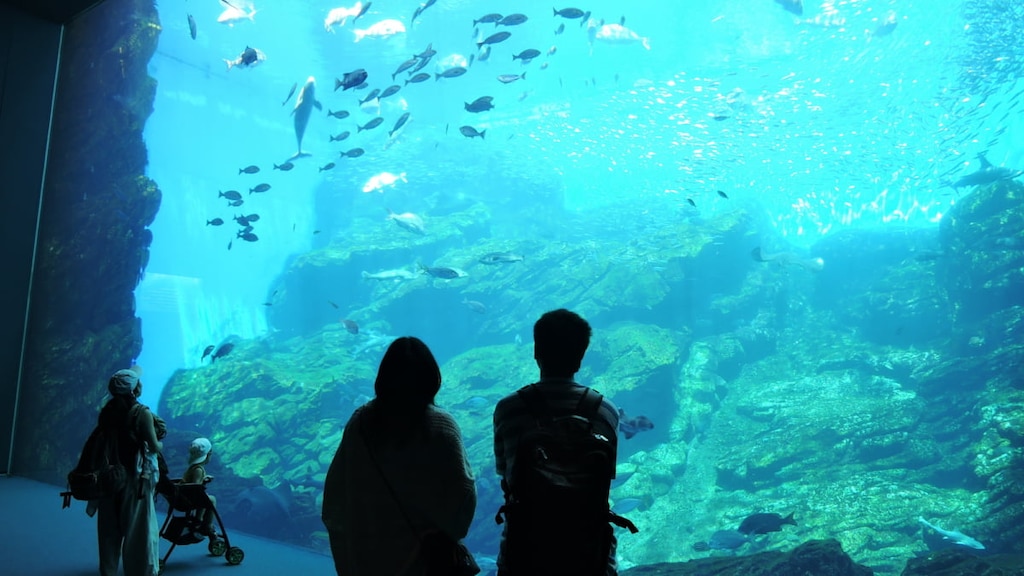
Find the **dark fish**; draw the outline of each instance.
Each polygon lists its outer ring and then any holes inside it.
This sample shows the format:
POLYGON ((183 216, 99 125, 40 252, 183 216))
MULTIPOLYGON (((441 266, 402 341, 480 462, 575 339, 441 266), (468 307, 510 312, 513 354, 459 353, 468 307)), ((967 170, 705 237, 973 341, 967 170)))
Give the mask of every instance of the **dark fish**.
POLYGON ((529 19, 526 15, 517 13, 506 16, 496 23, 496 27, 498 25, 512 26, 519 25, 527 21, 529 19))
POLYGON ((248 217, 244 215, 239 215, 241 216, 236 216, 232 219, 241 226, 248 226, 249 222, 248 217))
POLYGON ((473 20, 473 25, 476 26, 479 24, 490 23, 497 23, 502 19, 502 15, 497 13, 491 13, 485 15, 479 19, 473 20))
POLYGON ((228 355, 232 351, 234 347, 234 343, 224 343, 210 356, 211 360, 211 364, 216 358, 222 358, 228 355))
POLYGON ((238 191, 230 190, 226 192, 218 192, 218 198, 222 197, 232 201, 238 200, 242 198, 241 194, 238 191))
POLYGON ((396 123, 393 128, 389 133, 389 137, 393 136, 393 134, 399 130, 408 120, 410 116, 410 112, 405 112, 400 117, 396 123))
POLYGON ((293 85, 290 90, 287 96, 282 103, 283 107, 291 98, 294 94, 296 89, 297 89, 297 83, 293 83, 293 85))
POLYGON ((565 28, 565 24, 563 21, 555 31, 555 35, 559 35, 563 33, 565 28))
POLYGON ((251 232, 240 231, 236 237, 244 240, 248 242, 255 242, 259 240, 258 236, 251 232))
POLYGON ((260 168, 255 165, 251 165, 246 167, 239 170, 239 174, 255 174, 259 172, 260 168))
POLYGON ((260 216, 259 215, 254 213, 247 216, 245 216, 246 220, 250 223, 259 221, 260 220, 260 216))
POLYGON ((478 136, 482 139, 484 139, 486 130, 481 131, 477 131, 474 127, 466 125, 459 128, 460 133, 466 137, 471 138, 478 136))
POLYGON ((405 84, 412 83, 419 83, 424 81, 430 78, 430 74, 426 73, 418 73, 405 81, 405 84))
POLYGON ((214 345, 208 345, 204 350, 204 351, 201 358, 201 362, 214 351, 215 347, 214 345))
POLYGON ((434 277, 444 279, 452 279, 459 278, 460 274, 456 271, 450 268, 444 267, 428 267, 421 264, 420 266, 422 271, 434 277))
POLYGON ((294 168, 294 164, 290 161, 286 161, 280 165, 274 164, 273 168, 278 170, 285 171, 289 171, 294 168))
POLYGON ((432 42, 424 51, 414 57, 428 61, 438 52, 432 48, 432 42))
POLYGON ((589 20, 591 13, 590 11, 586 11, 580 21, 580 28, 582 28, 589 20))
POLYGON ((502 31, 489 36, 481 42, 477 42, 478 48, 479 48, 485 45, 496 44, 501 42, 507 39, 511 36, 511 33, 506 31, 502 31))
POLYGON ((319 172, 329 170, 335 167, 335 163, 334 162, 330 162, 327 164, 319 168, 319 172))
POLYGON ((412 19, 414 21, 428 8, 435 4, 437 0, 428 0, 419 6, 414 12, 412 19))
POLYGON ((395 94, 402 88, 398 85, 391 85, 384 90, 379 96, 380 99, 382 99, 395 94))
POLYGON ((187 14, 187 19, 191 37, 194 41, 197 36, 197 26, 196 22, 194 18, 191 14, 187 14))
POLYGON ((235 200, 228 203, 229 207, 236 207, 240 206, 245 202, 241 199, 237 199, 239 200, 235 200))
POLYGON ((696 205, 693 199, 691 198, 687 198, 686 200, 688 204, 689 204, 693 207, 696 207, 696 205))
POLYGON ((230 251, 232 247, 233 243, 233 239, 231 240, 229 240, 229 243, 226 249, 230 251))
POLYGON ((383 117, 376 117, 363 126, 358 126, 357 133, 365 130, 369 130, 374 128, 380 125, 383 121, 383 117))
POLYGON ((461 303, 466 306, 473 311, 479 314, 485 314, 487 310, 486 306, 481 302, 472 300, 464 299, 461 303))
POLYGON ((268 301, 263 303, 264 306, 269 307, 273 306, 273 303, 268 301))
POLYGON ((447 78, 453 78, 458 77, 466 73, 467 69, 463 67, 460 66, 456 67, 450 68, 439 74, 435 74, 435 81, 442 77, 447 78))
POLYGON ((1000 181, 1014 179, 1021 175, 1024 171, 1002 167, 995 167, 988 161, 983 152, 977 156, 982 166, 977 171, 962 177, 950 185, 954 188, 958 188, 962 186, 978 186, 990 184, 1000 181))
POLYGON ((380 89, 373 89, 367 96, 367 97, 359 101, 361 105, 374 99, 380 94, 380 89))
POLYGON ((360 68, 345 74, 341 80, 336 78, 335 91, 340 87, 343 87, 343 91, 356 87, 365 81, 366 81, 368 75, 366 71, 360 68))
POLYGON ((630 439, 639 432, 648 431, 654 428, 653 422, 647 417, 642 415, 631 418, 627 417, 623 409, 619 408, 619 431, 623 432, 626 439, 630 439))
POLYGON ((717 194, 724 199, 728 199, 729 198, 725 192, 718 189, 717 194))
POLYGON ((713 114, 712 117, 715 121, 723 121, 728 119, 731 117, 728 115, 718 113, 720 114, 713 114))
POLYGON ((327 300, 328 304, 330 305, 335 309, 339 309, 339 306, 334 302, 330 300, 327 300))
POLYGON ((533 49, 528 49, 523 51, 517 55, 513 55, 513 60, 520 59, 527 62, 537 57, 541 54, 539 50, 533 49))
POLYGON ((351 158, 356 158, 361 156, 365 153, 363 149, 358 147, 341 153, 342 157, 343 156, 351 158))
POLYGON ((271 189, 271 185, 266 183, 262 183, 252 188, 249 189, 250 195, 253 193, 263 193, 271 189))
POLYGON ((479 258, 479 262, 490 265, 504 263, 511 263, 523 261, 525 257, 509 252, 492 252, 494 253, 489 253, 479 258))
POLYGON ((567 19, 574 19, 582 17, 585 14, 582 10, 575 8, 570 7, 559 10, 553 8, 554 16, 560 16, 567 19))
POLYGON ((525 71, 522 75, 512 74, 503 74, 498 76, 497 79, 503 83, 507 84, 516 81, 520 79, 525 79, 525 71))
POLYGON ((721 530, 715 532, 707 542, 699 542, 692 545, 692 548, 697 551, 722 550, 735 550, 746 544, 750 538, 746 535, 734 530, 721 530))
POLYGON ((351 114, 347 111, 341 110, 342 111, 333 112, 329 110, 328 113, 329 116, 339 119, 343 119, 347 118, 351 114))
POLYGON ((330 142, 338 141, 342 141, 346 139, 350 136, 350 131, 345 131, 335 136, 330 136, 330 142))
POLYGON ((415 67, 409 71, 409 74, 415 74, 423 68, 431 61, 431 56, 426 58, 421 58, 419 63, 415 67))
POLYGON ((492 103, 493 97, 487 96, 479 97, 471 103, 464 103, 465 110, 473 113, 477 113, 495 108, 492 103))
POLYGON ((393 80, 396 78, 397 74, 402 72, 416 65, 419 61, 419 56, 414 56, 401 64, 392 75, 393 80))
POLYGON ((775 0, 776 2, 783 6, 784 9, 798 16, 803 15, 803 0, 775 0))
POLYGON ((349 319, 342 319, 341 323, 349 333, 354 334, 359 334, 359 328, 358 324, 354 321, 349 319))
POLYGON ((208 226, 212 225, 213 226, 220 226, 224 224, 224 223, 223 219, 219 218, 215 218, 211 220, 207 220, 206 226, 207 225, 208 226))
POLYGON ((359 13, 353 17, 353 23, 367 12, 372 2, 368 2, 364 5, 363 5, 359 13))
POLYGON ((246 234, 251 232, 254 230, 253 226, 246 224, 245 227, 240 230, 237 236, 241 236, 242 234, 246 234))
POLYGON ((737 532, 750 536, 764 534, 771 532, 781 531, 783 525, 789 524, 795 526, 797 525, 793 517, 793 512, 784 518, 780 515, 776 513, 757 513, 749 516, 743 520, 737 532))

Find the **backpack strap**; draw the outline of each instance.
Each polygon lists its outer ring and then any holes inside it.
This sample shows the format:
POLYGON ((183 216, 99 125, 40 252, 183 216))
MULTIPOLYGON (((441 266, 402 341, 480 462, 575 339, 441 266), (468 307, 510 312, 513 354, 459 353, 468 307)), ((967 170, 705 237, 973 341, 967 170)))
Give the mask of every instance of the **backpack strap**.
POLYGON ((537 384, 532 384, 517 391, 517 395, 524 403, 535 419, 539 422, 548 422, 552 420, 551 414, 547 407, 547 404, 537 384))

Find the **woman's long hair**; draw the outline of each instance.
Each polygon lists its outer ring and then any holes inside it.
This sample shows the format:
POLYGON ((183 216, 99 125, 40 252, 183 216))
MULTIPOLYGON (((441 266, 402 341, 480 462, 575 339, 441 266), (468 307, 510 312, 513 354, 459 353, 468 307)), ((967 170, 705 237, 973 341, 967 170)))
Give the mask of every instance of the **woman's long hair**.
POLYGON ((375 383, 375 399, 368 409, 368 419, 367 440, 379 445, 402 445, 427 430, 426 413, 428 406, 432 406, 441 384, 441 372, 436 360, 427 345, 418 338, 409 336, 396 339, 388 348, 381 361, 375 383))

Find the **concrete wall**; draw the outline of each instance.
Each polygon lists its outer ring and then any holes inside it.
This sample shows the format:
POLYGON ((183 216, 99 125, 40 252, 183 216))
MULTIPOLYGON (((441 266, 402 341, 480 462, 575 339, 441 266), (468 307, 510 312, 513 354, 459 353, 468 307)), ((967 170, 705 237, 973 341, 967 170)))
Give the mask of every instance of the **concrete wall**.
POLYGON ((52 96, 54 92, 61 30, 59 25, 32 17, 18 10, 0 4, 0 266, 0 404, 0 473, 8 473, 21 356, 35 243, 50 120, 52 96))

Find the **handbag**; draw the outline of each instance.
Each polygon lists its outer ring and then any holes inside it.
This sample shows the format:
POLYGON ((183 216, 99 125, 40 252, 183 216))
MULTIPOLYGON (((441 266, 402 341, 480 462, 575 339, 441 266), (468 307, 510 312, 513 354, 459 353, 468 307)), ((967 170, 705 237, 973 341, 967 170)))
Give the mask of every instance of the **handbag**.
POLYGON ((420 555, 424 564, 426 576, 476 576, 481 570, 468 548, 460 541, 453 539, 440 530, 431 531, 421 536, 416 530, 408 516, 404 507, 377 462, 366 440, 366 436, 360 420, 360 433, 370 459, 394 500, 398 503, 402 514, 420 545, 420 555))

